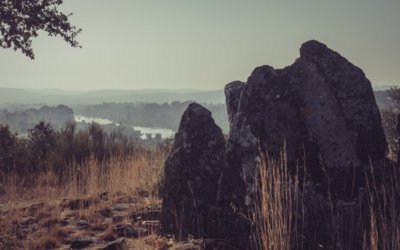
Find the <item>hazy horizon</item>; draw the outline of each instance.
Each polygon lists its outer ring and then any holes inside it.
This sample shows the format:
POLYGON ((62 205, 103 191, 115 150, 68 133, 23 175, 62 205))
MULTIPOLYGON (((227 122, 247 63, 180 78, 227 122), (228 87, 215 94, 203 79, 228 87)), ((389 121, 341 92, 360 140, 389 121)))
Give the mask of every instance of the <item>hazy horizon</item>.
POLYGON ((79 89, 60 88, 44 87, 45 88, 37 87, 38 88, 32 87, 24 87, 4 86, 0 86, 0 88, 7 89, 29 90, 36 91, 42 91, 40 90, 49 91, 53 90, 56 91, 70 92, 72 93, 76 92, 77 93, 85 92, 106 91, 138 91, 136 92, 145 91, 163 91, 167 92, 169 91, 174 92, 178 91, 179 92, 201 92, 216 91, 223 90, 223 86, 222 88, 211 89, 189 88, 135 88, 105 88, 79 89))
POLYGON ((245 81, 255 67, 267 64, 279 69, 290 64, 299 56, 299 47, 303 42, 313 39, 319 40, 340 53, 363 70, 374 86, 400 84, 400 72, 397 68, 400 64, 400 32, 398 28, 400 21, 400 1, 389 0, 377 1, 368 0, 332 1, 307 0, 303 1, 257 1, 248 2, 236 0, 206 1, 170 1, 120 0, 116 1, 96 0, 68 0, 61 7, 66 12, 74 12, 70 22, 84 30, 78 37, 83 49, 72 49, 59 38, 51 38, 43 33, 32 42, 37 59, 32 61, 20 53, 12 50, 0 49, 0 62, 2 78, 0 87, 32 89, 53 89, 70 91, 117 90, 173 89, 210 90, 222 89, 226 83, 236 80, 245 81))

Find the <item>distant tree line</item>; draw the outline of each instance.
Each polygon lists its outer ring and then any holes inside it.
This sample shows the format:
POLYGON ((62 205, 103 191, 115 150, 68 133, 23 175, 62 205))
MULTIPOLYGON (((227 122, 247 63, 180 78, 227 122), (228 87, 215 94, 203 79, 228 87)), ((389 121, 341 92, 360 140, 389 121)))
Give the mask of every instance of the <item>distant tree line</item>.
POLYGON ((64 105, 59 105, 56 107, 43 106, 39 109, 31 108, 23 110, 14 111, 10 111, 6 109, 0 109, 0 124, 8 124, 11 130, 20 134, 25 134, 31 128, 40 121, 50 121, 52 125, 53 129, 58 130, 62 128, 66 122, 74 120, 73 113, 72 109, 64 105))

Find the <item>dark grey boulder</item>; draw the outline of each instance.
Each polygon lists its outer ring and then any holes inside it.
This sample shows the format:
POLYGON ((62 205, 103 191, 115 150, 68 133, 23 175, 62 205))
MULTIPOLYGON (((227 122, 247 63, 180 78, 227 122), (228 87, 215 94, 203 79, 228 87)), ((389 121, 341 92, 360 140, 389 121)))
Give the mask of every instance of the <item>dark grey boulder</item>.
POLYGON ((201 238, 213 238, 216 236, 217 226, 215 213, 219 178, 224 167, 225 140, 221 130, 215 123, 211 115, 210 111, 198 104, 192 103, 188 107, 182 116, 178 131, 175 136, 175 140, 174 145, 165 163, 164 181, 162 194, 163 200, 160 222, 164 233, 173 235, 179 239, 185 239, 190 235, 201 238))

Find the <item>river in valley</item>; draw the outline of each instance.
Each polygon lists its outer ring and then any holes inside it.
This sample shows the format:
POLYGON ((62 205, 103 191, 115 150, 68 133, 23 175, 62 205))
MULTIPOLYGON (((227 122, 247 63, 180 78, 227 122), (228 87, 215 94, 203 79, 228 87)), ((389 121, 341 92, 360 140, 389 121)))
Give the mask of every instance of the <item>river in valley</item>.
MULTIPOLYGON (((156 138, 157 135, 161 135, 161 139, 173 138, 175 134, 173 130, 165 128, 142 127, 138 126, 132 126, 135 130, 140 131, 142 140, 143 139, 148 139, 148 137, 155 138, 156 138)), ((89 123, 93 122, 97 123, 101 125, 106 125, 113 124, 114 122, 108 119, 92 117, 88 117, 80 115, 74 115, 74 118, 76 122, 84 122, 89 123)))

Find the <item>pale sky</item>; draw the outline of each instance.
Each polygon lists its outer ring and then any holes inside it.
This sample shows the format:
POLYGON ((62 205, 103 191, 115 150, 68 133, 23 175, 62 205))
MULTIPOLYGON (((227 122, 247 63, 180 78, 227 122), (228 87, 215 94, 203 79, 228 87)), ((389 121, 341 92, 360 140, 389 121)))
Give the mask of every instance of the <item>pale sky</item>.
POLYGON ((83 49, 71 48, 59 38, 48 37, 44 33, 34 41, 35 60, 31 60, 20 53, 9 50, 0 49, 0 87, 35 88, 53 88, 69 90, 119 89, 221 89, 227 83, 234 80, 246 80, 255 67, 267 64, 277 68, 291 64, 299 55, 299 47, 306 40, 317 39, 343 55, 363 70, 374 85, 387 84, 400 84, 400 0, 394 0, 229 0, 66 0, 62 8, 66 12, 73 12, 72 23, 84 30, 78 37, 83 49))

